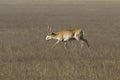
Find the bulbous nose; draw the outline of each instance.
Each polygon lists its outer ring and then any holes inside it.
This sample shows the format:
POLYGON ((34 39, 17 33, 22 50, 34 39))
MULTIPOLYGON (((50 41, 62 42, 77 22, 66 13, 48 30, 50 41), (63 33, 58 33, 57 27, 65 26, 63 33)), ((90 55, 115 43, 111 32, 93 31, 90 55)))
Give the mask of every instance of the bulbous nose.
POLYGON ((46 36, 45 40, 48 40, 46 36))
POLYGON ((48 37, 49 36, 46 36, 46 40, 49 40, 48 37))

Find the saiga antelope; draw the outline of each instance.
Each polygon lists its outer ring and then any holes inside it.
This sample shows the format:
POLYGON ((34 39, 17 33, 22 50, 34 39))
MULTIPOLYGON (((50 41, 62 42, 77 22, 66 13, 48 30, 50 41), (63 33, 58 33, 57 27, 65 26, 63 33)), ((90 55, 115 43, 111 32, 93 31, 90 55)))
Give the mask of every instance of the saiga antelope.
POLYGON ((72 40, 73 39, 78 40, 76 41, 81 41, 81 49, 83 46, 84 41, 87 45, 89 49, 89 45, 87 39, 83 38, 84 34, 84 32, 80 29, 73 29, 65 30, 57 32, 53 32, 52 33, 51 28, 52 27, 48 26, 49 30, 50 31, 46 37, 46 40, 54 39, 58 41, 52 46, 54 47, 60 42, 64 42, 64 48, 67 49, 66 45, 68 41, 72 40))

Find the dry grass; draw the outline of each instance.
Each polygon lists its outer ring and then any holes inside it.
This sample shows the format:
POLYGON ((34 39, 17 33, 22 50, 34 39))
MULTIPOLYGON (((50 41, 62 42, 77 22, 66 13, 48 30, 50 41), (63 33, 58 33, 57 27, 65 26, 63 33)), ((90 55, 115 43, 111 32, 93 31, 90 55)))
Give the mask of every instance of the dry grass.
POLYGON ((120 16, 119 5, 105 4, 94 5, 92 4, 80 4, 78 5, 41 5, 27 6, 23 5, 23 6, 19 5, 15 6, 6 6, 2 5, 0 8, 1 9, 0 14, 0 80, 120 80, 120 41, 120 26, 119 28, 120 22, 120 16), (87 38, 91 46, 90 51, 86 46, 82 49, 80 49, 79 42, 74 41, 70 42, 69 41, 68 50, 64 50, 62 43, 57 46, 53 49, 50 48, 55 41, 48 41, 50 42, 45 41, 46 31, 46 24, 53 25, 54 31, 58 31, 63 29, 74 28, 81 28, 85 30, 87 38))

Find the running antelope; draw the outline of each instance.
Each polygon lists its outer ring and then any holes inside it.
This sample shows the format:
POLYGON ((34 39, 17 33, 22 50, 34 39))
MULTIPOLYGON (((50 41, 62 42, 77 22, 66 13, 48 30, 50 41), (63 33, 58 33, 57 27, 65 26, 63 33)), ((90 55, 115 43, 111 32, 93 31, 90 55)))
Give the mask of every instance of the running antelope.
POLYGON ((67 49, 66 45, 68 41, 73 40, 73 39, 79 41, 81 41, 81 49, 83 47, 84 41, 87 45, 89 49, 89 45, 87 39, 83 38, 84 34, 84 32, 80 29, 73 29, 65 30, 57 32, 53 32, 51 31, 51 27, 48 27, 50 32, 48 34, 46 37, 46 40, 54 39, 58 41, 52 46, 54 47, 60 42, 64 42, 64 48, 67 49))

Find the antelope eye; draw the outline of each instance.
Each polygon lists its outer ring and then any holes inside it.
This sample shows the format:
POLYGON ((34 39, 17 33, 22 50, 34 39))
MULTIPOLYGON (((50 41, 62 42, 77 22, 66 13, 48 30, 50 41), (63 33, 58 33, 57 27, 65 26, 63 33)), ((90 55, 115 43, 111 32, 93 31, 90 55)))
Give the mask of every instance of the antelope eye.
POLYGON ((51 35, 55 35, 56 34, 52 32, 51 35))

